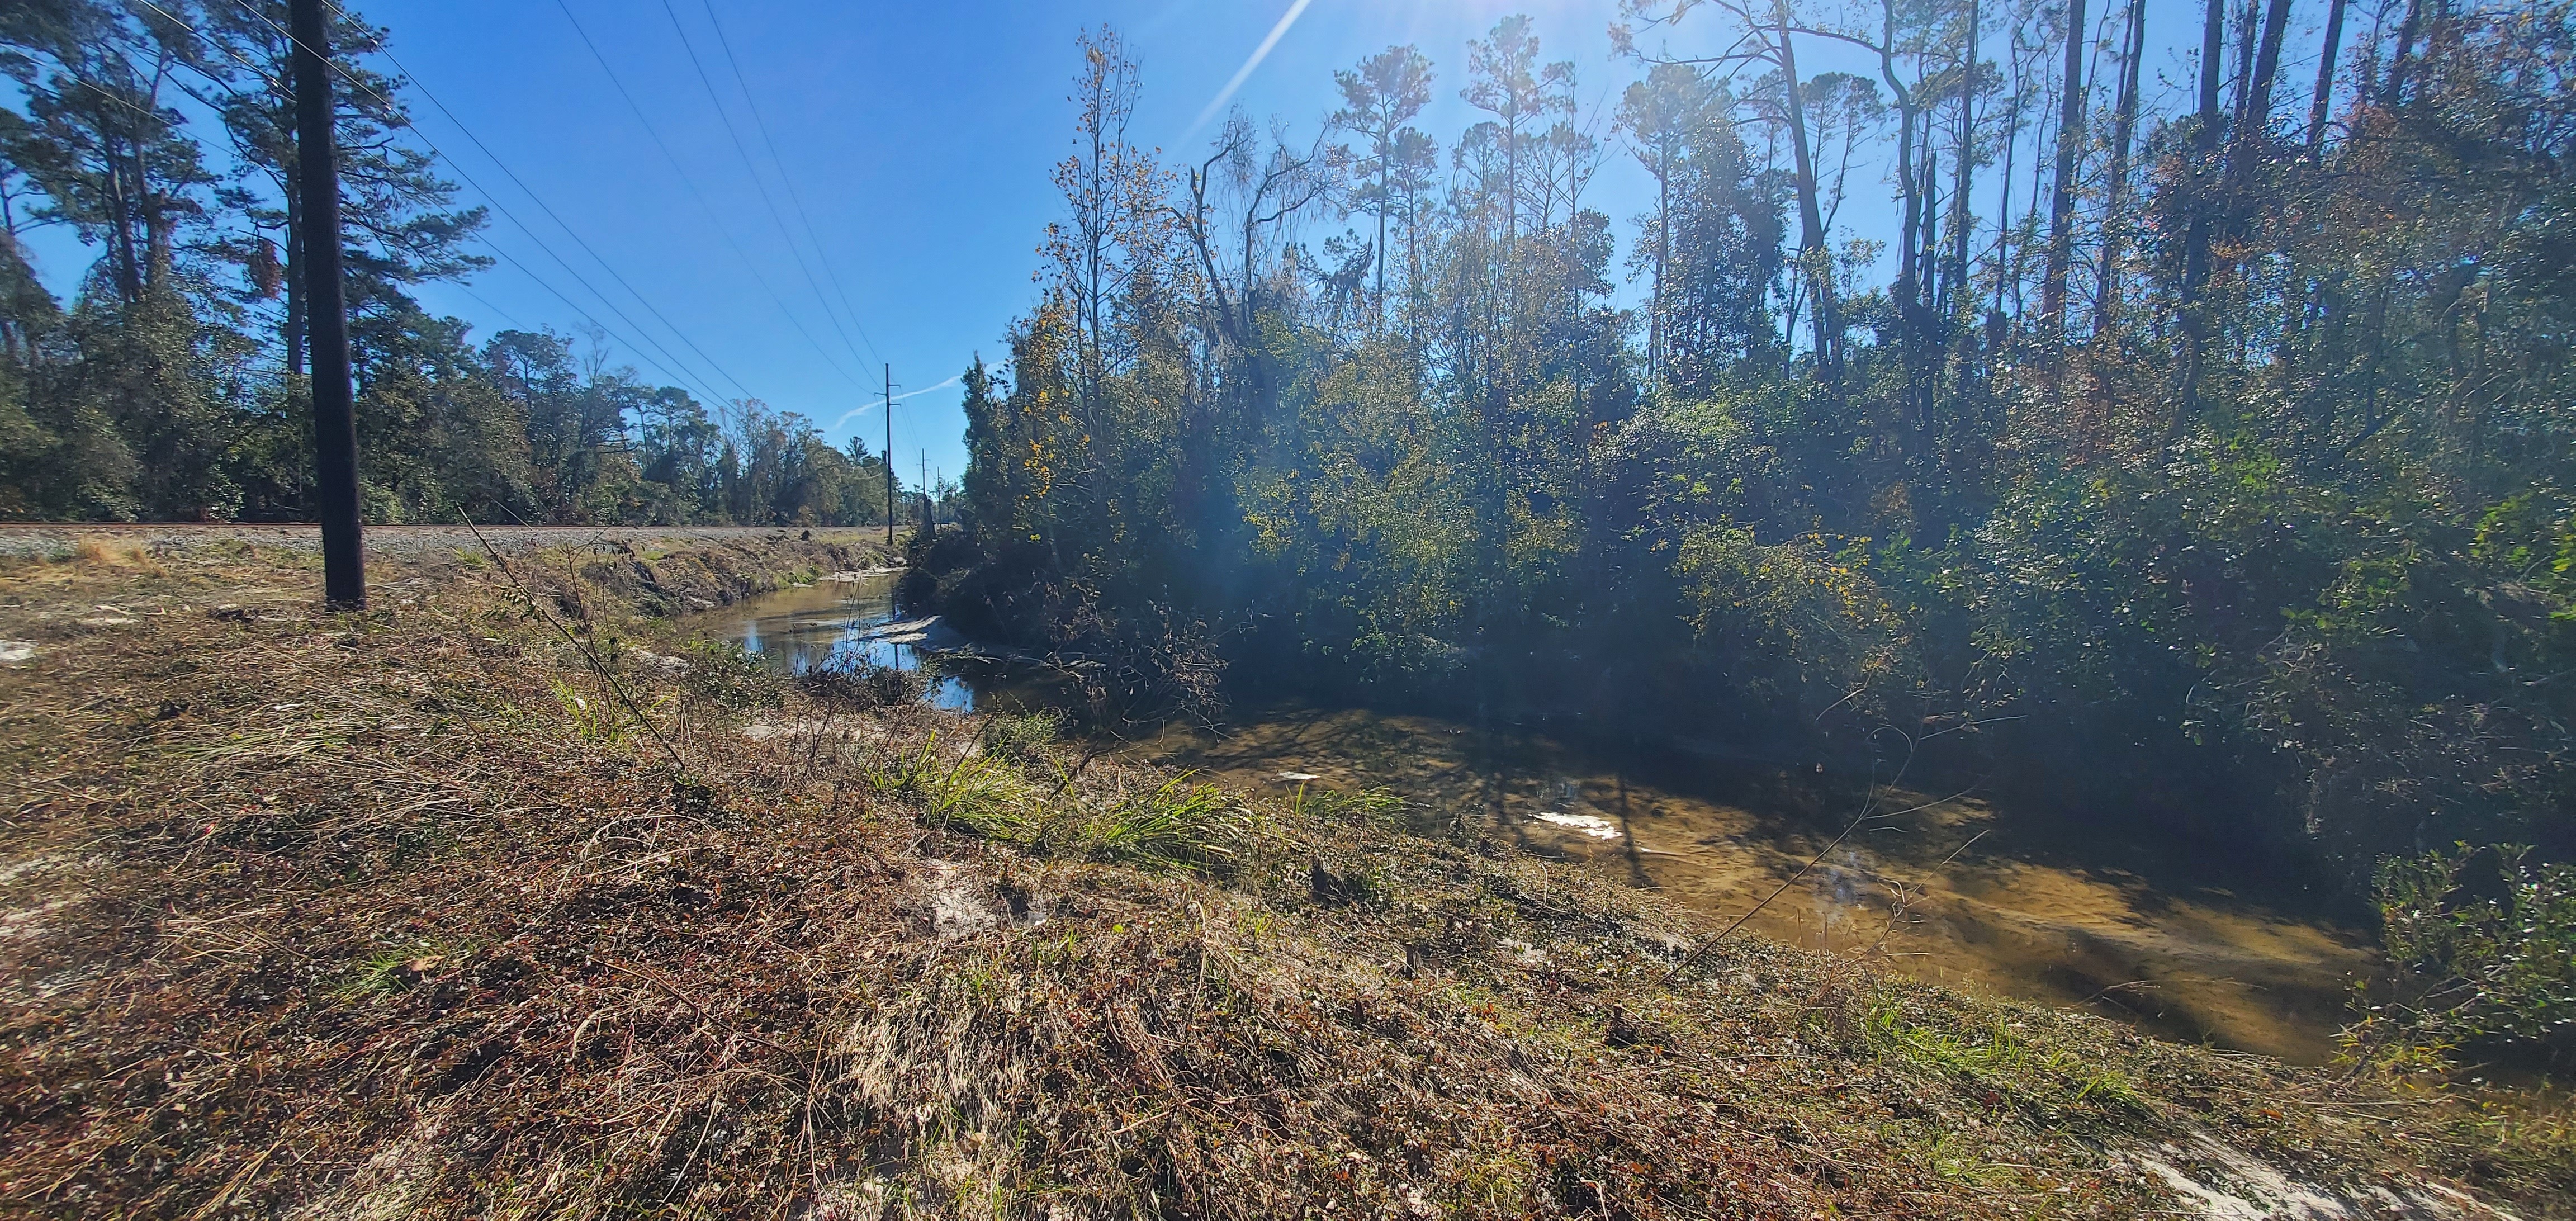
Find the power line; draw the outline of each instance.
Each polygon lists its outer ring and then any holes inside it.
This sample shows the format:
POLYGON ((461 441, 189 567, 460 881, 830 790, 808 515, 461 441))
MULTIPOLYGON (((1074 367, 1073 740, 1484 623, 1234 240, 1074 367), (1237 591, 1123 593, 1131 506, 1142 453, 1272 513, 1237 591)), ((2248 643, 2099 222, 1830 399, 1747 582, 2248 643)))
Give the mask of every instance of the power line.
MULTIPOLYGON (((606 332, 610 329, 603 325, 583 307, 549 283, 506 251, 487 238, 478 236, 476 240, 503 260, 560 300, 599 331, 606 332)), ((208 37, 201 31, 149 0, 141 0, 145 5, 194 37, 213 46, 248 70, 256 77, 275 88, 279 88, 277 81, 231 47, 208 37)), ((687 384, 687 388, 708 396, 710 400, 721 399, 720 395, 714 394, 702 381, 691 374, 675 373, 641 350, 641 345, 630 345, 636 347, 638 357, 651 364, 667 377, 687 384)), ((460 282, 455 287, 478 303, 500 315, 515 327, 524 326, 516 317, 472 291, 470 287, 460 282)), ((433 153, 448 161, 452 168, 455 162, 437 149, 425 134, 420 134, 425 143, 431 143, 433 153)), ((362 88, 368 88, 334 64, 333 69, 362 88)), ((275 22, 252 10, 252 15, 260 18, 274 30, 275 22)), ((382 101, 384 96, 369 88, 367 91, 382 101)), ((383 249, 380 237, 377 244, 381 253, 383 249)), ((295 41, 289 34, 290 44, 295 41)), ((244 4, 245 11, 250 11, 244 4)))
POLYGON ((785 303, 784 298, 760 271, 757 263, 723 223, 720 214, 668 144, 565 1, 556 1, 576 32, 687 189, 707 213, 709 219, 787 320, 813 345, 820 356, 854 386, 860 385, 857 377, 842 366, 785 303))
MULTIPOLYGON (((514 213, 478 181, 429 137, 416 126, 406 125, 409 130, 429 146, 432 155, 445 162, 476 191, 484 196, 506 217, 560 265, 598 299, 620 318, 636 329, 653 349, 676 365, 685 368, 685 362, 680 361, 654 339, 649 332, 638 326, 611 300, 593 285, 555 251, 514 213)), ((540 277, 513 256, 486 238, 479 238, 483 245, 551 293, 600 331, 611 334, 625 342, 634 350, 638 358, 653 366, 663 374, 694 392, 706 395, 710 401, 719 401, 724 397, 712 391, 705 381, 691 373, 678 372, 654 359, 652 355, 644 350, 645 345, 635 343, 625 335, 618 333, 601 323, 584 308, 540 277)), ((365 92, 393 112, 399 112, 400 107, 386 96, 355 76, 330 56, 317 56, 329 69, 357 88, 365 92)), ((225 50, 226 54, 240 62, 241 57, 215 40, 210 38, 202 31, 153 4, 150 0, 143 0, 146 4, 188 32, 192 37, 225 50)), ((235 0, 241 9, 287 39, 289 46, 303 48, 309 52, 311 48, 305 47, 291 32, 280 26, 271 18, 255 9, 245 0, 235 0)), ((332 8, 343 20, 352 20, 346 12, 333 3, 332 8)), ((254 66, 243 62, 265 81, 271 80, 254 66)), ((380 53, 386 53, 389 60, 393 57, 384 51, 380 39, 376 50, 380 53)), ((426 95, 428 91, 425 86, 419 86, 415 79, 413 83, 426 95)), ((403 69, 397 60, 396 67, 409 75, 407 69, 403 69)), ((579 236, 574 234, 575 240, 580 241, 579 236)), ((540 198, 540 207, 545 206, 540 198)), ((616 274, 611 267, 611 275, 616 274)), ((594 259, 599 257, 593 252, 594 259)), ((468 131, 469 139, 473 135, 468 131)), ((558 217, 557 224, 562 223, 558 217)), ((505 173, 508 167, 503 166, 505 173)), ((565 231, 570 232, 568 225, 565 231)), ((645 302, 649 310, 650 304, 645 302)), ((735 384, 740 387, 738 380, 735 384)), ((638 300, 642 300, 639 293, 638 300)))
POLYGON ((822 242, 775 142, 754 94, 725 33, 711 0, 701 0, 753 118, 772 159, 773 165, 795 208, 819 263, 841 301, 853 328, 872 356, 882 359, 873 346, 846 291, 845 285, 832 265, 828 251, 822 242))
MULTIPOLYGON (((486 237, 479 239, 487 248, 554 295, 599 330, 613 334, 634 348, 637 356, 663 373, 696 392, 707 395, 711 400, 720 400, 723 396, 713 392, 704 380, 691 373, 675 372, 672 366, 686 366, 631 318, 538 235, 492 192, 485 188, 459 163, 416 126, 410 126, 410 130, 428 145, 433 155, 443 161, 552 258, 603 304, 642 336, 646 343, 640 344, 602 324, 584 308, 540 277, 524 264, 486 237), (672 363, 665 365, 644 349, 648 345, 672 363)), ((354 86, 373 97, 392 111, 400 110, 394 102, 332 60, 325 59, 330 68, 354 86)), ((291 46, 301 46, 300 41, 270 18, 251 7, 247 0, 236 0, 239 7, 288 39, 291 46)), ((350 18, 334 4, 334 10, 344 19, 350 18)), ((192 34, 204 35, 190 27, 192 34)))
POLYGON ((752 180, 791 254, 820 304, 854 357, 858 357, 857 345, 851 343, 847 329, 841 325, 822 289, 811 266, 786 223, 765 180, 760 174, 697 51, 669 0, 662 0, 663 7, 744 166, 746 173, 752 180))
MULTIPOLYGON (((484 245, 539 287, 559 300, 597 330, 629 343, 629 347, 636 347, 627 337, 602 323, 585 308, 521 261, 487 239, 481 239, 484 245)), ((637 347, 636 356, 692 393, 703 395, 709 404, 720 404, 726 399, 693 373, 676 373, 637 347)))
POLYGON ((515 328, 524 329, 524 324, 506 310, 482 297, 460 281, 453 286, 480 305, 498 314, 515 328))
MULTIPOLYGON (((287 95, 291 92, 281 79, 271 77, 257 65, 242 56, 228 45, 213 44, 219 50, 239 63, 279 95, 287 95)), ((188 31, 192 36, 203 37, 194 27, 151 0, 140 0, 143 4, 167 20, 188 31)))
MULTIPOLYGON (((648 312, 670 332, 680 338, 680 343, 688 346, 688 350, 693 350, 709 368, 714 368, 716 375, 727 381, 732 381, 735 389, 739 389, 745 399, 751 399, 758 396, 752 393, 750 386, 743 386, 742 379, 738 379, 711 355, 706 355, 706 348, 698 348, 698 340, 690 340, 687 332, 672 324, 667 317, 662 317, 662 309, 657 309, 641 291, 637 291, 633 283, 626 283, 626 276, 621 276, 616 267, 600 256, 599 250, 593 250, 589 243, 576 229, 572 229, 572 225, 564 221, 564 216, 559 216, 551 205, 546 203, 544 196, 539 196, 535 189, 518 175, 518 170, 513 170, 510 163, 500 159, 500 155, 492 151, 492 147, 482 141, 482 137, 478 137, 463 118, 456 118, 456 111, 448 111, 448 104, 438 99, 438 93, 434 93, 409 67, 404 67, 401 59, 397 59, 391 49, 387 49, 384 45, 384 39, 376 39, 376 45, 373 50, 391 64, 394 64, 394 72, 402 72, 403 77, 409 77, 413 88, 420 91, 421 98, 428 98, 431 106, 438 108, 438 112, 448 117, 448 124, 456 124, 456 131, 464 131, 464 137, 471 140, 478 149, 482 149, 482 155, 489 158, 496 167, 500 167, 500 173, 510 179, 510 183, 515 183, 528 197, 528 201, 538 206, 538 211, 544 211, 546 219, 550 219, 560 229, 564 229, 564 237, 571 237, 575 245, 579 245, 592 262, 600 264, 600 270, 604 270, 613 281, 618 281, 618 285, 636 299, 636 303, 644 307, 644 312, 648 312)), ((600 302, 617 314, 622 319, 626 319, 626 324, 636 328, 636 332, 652 337, 652 332, 629 317, 618 306, 615 301, 608 300, 608 294, 598 294, 598 289, 592 289, 600 298, 600 302)), ((394 100, 378 93, 352 77, 346 72, 339 72, 360 88, 365 88, 386 106, 394 106, 394 100)), ((554 250, 549 247, 549 255, 553 255, 557 263, 564 263, 565 270, 572 270, 572 263, 565 263, 561 255, 554 255, 554 250)), ((336 2, 329 6, 345 20, 349 16, 336 2)), ((488 191, 484 191, 484 198, 492 198, 492 206, 500 206, 500 202, 488 191)), ((440 152, 440 157, 445 157, 449 165, 456 165, 456 157, 446 157, 446 152, 440 152)), ((237 3, 242 3, 242 8, 250 8, 246 0, 237 0, 237 3)), ((464 167, 456 167, 456 173, 464 176, 464 167)), ((510 216, 510 222, 518 225, 518 216, 510 216)), ((430 143, 430 149, 438 153, 438 147, 430 143)), ((471 183, 471 175, 466 175, 466 183, 471 183)), ((509 209, 502 209, 502 213, 506 216, 509 209)), ((477 185, 477 191, 482 191, 482 185, 477 185)), ((526 224, 520 224, 520 229, 526 229, 526 224)), ((574 273, 574 278, 580 278, 580 273, 574 273)), ((264 14, 260 21, 268 21, 264 14)), ((270 21, 270 26, 276 26, 276 22, 270 21)), ((537 237, 532 232, 527 237, 537 237)), ((587 281, 581 284, 587 289, 587 281)), ((671 358, 676 364, 678 358, 671 358)))

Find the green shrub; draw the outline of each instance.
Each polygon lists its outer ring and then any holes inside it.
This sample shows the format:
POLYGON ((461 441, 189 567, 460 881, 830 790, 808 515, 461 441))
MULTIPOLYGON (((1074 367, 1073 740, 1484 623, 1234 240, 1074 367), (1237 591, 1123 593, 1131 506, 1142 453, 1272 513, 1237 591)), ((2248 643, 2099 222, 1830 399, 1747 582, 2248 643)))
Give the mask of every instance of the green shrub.
POLYGON ((784 679, 738 641, 701 638, 690 641, 686 647, 688 664, 685 685, 692 696, 736 712, 758 707, 776 707, 783 699, 784 679))
POLYGON ((863 778, 876 791, 918 805, 925 821, 1017 846, 1043 857, 1138 864, 1149 867, 1210 868, 1232 859, 1250 831, 1235 800, 1218 786, 1194 783, 1191 774, 1172 778, 1155 787, 1101 793, 1062 791, 1051 796, 1028 781, 1017 764, 991 750, 957 754, 941 749, 934 736, 915 749, 899 750, 860 765, 863 778))
POLYGON ((2376 893, 2389 969, 2385 978, 2364 984, 2356 999, 2362 1018, 2343 1034, 2356 1059, 2394 1069, 2447 1069, 2455 1052, 2470 1048, 2519 1049, 2562 1058, 2576 1051, 2576 865, 2528 863, 2524 846, 2473 848, 2465 844, 2415 857, 2386 858, 2377 871, 2376 893))
POLYGON ((885 708, 919 701, 928 691, 931 679, 926 672, 870 663, 861 663, 849 666, 814 669, 796 677, 796 686, 810 697, 825 704, 863 709, 885 708))
POLYGON ((888 795, 920 804, 925 821, 948 825, 993 839, 1018 840, 1028 838, 1029 829, 1043 821, 1044 804, 1032 787, 1008 763, 983 754, 968 753, 953 758, 939 747, 936 734, 928 736, 917 750, 898 750, 887 758, 861 764, 862 776, 870 786, 888 795))
POLYGON ((1037 757, 1043 747, 1055 741, 1061 735, 1065 722, 1063 715, 1051 709, 1029 714, 997 714, 984 726, 983 739, 986 750, 998 756, 1018 760, 1025 760, 1037 757))

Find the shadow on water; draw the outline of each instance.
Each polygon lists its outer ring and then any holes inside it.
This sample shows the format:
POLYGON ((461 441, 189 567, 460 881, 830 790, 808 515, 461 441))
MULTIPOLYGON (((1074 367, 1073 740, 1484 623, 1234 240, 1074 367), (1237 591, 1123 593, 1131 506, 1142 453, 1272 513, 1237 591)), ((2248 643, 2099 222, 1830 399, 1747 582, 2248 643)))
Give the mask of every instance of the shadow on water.
MULTIPOLYGON (((2002 809, 1981 799, 1873 787, 1868 780, 1673 748, 1584 741, 1520 727, 1485 728, 1424 716, 1284 703, 1236 708, 1223 735, 1178 727, 1126 748, 1142 758, 1200 770, 1245 790, 1312 782, 1339 789, 1384 787, 1404 797, 1415 830, 1430 836, 1491 836, 1535 852, 1597 863, 1631 885, 1656 891, 1729 923, 1791 879, 1867 806, 1879 813, 1750 921, 1750 931, 1820 952, 1878 957, 1917 978, 2075 1007, 2138 1023, 2163 1034, 2315 1063, 2331 1057, 2351 978, 2374 963, 2368 939, 2295 902, 2257 903, 2246 897, 2296 891, 2249 862, 2073 821, 2060 812, 2002 809)), ((798 670, 863 661, 914 668, 925 653, 964 645, 935 624, 901 620, 887 579, 784 592, 706 616, 706 623, 798 670)), ((943 707, 1015 709, 1046 700, 1045 689, 981 667, 937 682, 933 696, 943 707)))

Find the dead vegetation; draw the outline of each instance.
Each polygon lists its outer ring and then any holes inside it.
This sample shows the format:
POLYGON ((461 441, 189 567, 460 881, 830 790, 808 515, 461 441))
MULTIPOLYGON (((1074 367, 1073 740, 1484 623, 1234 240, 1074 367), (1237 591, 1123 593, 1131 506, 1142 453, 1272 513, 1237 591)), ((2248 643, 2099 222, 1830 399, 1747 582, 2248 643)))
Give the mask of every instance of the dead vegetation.
POLYGON ((1050 745, 1050 724, 942 715, 864 684, 790 686, 630 614, 856 561, 821 544, 780 543, 708 554, 543 556, 513 583, 470 559, 384 572, 378 613, 332 619, 305 605, 307 578, 256 554, 84 557, 0 575, 0 633, 37 651, 0 675, 0 762, 10 783, 0 862, 0 1210, 26 1216, 1432 1216, 1775 1217, 2230 1216, 2207 1198, 2320 1201, 2307 1216, 2479 1216, 2443 1175, 2542 1217, 2572 1215, 2565 1117, 2489 1111, 2146 1038, 2094 1018, 1982 1001, 1782 947, 1730 941, 1669 987, 1656 983, 1705 929, 1593 874, 1479 843, 1397 835, 1368 795, 1252 798, 1050 745), (568 644, 518 594, 573 629, 568 644))

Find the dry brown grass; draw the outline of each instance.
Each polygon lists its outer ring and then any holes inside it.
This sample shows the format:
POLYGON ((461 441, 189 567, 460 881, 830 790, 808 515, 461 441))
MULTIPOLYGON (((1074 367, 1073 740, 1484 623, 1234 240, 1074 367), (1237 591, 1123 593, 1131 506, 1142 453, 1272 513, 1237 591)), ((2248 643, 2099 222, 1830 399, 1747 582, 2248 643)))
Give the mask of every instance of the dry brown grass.
MULTIPOLYGON (((2541 1201, 2571 1181, 2540 1144, 2461 1124, 2455 1109, 2241 1057, 2161 1044, 2093 1018, 1971 1000, 1847 962, 1749 942, 1724 947, 1674 989, 1655 985, 1693 928, 1682 916, 1583 871, 1480 844, 1399 836, 1352 809, 1192 796, 1158 773, 1045 749, 979 750, 977 724, 922 709, 840 707, 788 691, 780 707, 626 662, 612 690, 485 565, 387 570, 378 614, 328 619, 286 595, 298 576, 237 555, 159 571, 0 575, 0 634, 39 642, 39 660, 0 678, 0 761, 11 791, 0 856, 0 1209, 27 1216, 1094 1216, 2137 1217, 2174 1203, 2142 1155, 2191 1169, 2204 1139, 2322 1185, 2405 1183, 2440 1164, 2541 1201), (76 610, 115 598, 137 625, 81 628, 76 610)), ((525 574, 547 612, 676 652, 667 629, 618 621, 621 609, 724 594, 849 558, 788 544, 663 557, 553 557, 525 574)))
POLYGON ((124 570, 137 574, 157 576, 166 574, 145 546, 134 542, 85 534, 74 541, 69 558, 72 563, 91 569, 124 570))

